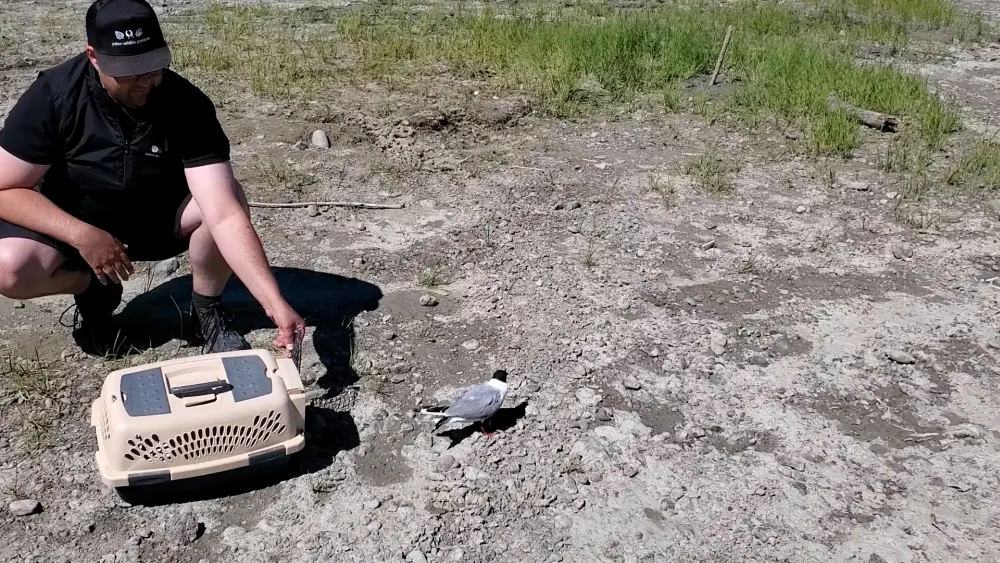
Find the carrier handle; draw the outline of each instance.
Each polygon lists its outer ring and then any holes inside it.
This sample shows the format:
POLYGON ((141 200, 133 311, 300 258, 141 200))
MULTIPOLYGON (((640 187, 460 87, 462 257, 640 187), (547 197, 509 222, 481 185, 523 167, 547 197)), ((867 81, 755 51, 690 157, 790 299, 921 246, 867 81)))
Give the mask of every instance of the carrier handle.
POLYGON ((191 397, 212 394, 217 394, 220 392, 226 392, 232 390, 233 386, 227 382, 223 381, 213 381, 209 382, 173 387, 170 390, 173 395, 179 398, 191 397))

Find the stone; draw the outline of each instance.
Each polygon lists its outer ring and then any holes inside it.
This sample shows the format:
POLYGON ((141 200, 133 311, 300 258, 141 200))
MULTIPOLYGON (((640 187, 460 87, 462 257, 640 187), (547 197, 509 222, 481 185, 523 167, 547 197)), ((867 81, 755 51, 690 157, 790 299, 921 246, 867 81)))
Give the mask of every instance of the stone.
POLYGON ((427 563, 427 560, 424 554, 419 550, 415 549, 408 553, 405 558, 405 563, 427 563))
POLYGON ((724 354, 726 346, 728 343, 728 339, 726 335, 719 332, 713 331, 710 336, 710 340, 709 347, 711 352, 716 355, 720 355, 724 354))
POLYGON ((641 383, 633 376, 627 376, 623 381, 624 387, 629 390, 636 391, 640 390, 642 387, 641 383))
POLYGON ((153 270, 154 275, 163 277, 171 275, 178 270, 180 266, 179 261, 175 258, 170 258, 165 260, 161 261, 154 265, 153 270))
POLYGON ((435 306, 439 303, 437 298, 429 294, 425 294, 420 297, 419 302, 420 305, 426 307, 431 307, 435 306))
POLYGON ((310 217, 315 217, 319 215, 320 214, 318 209, 316 205, 310 205, 308 206, 307 207, 307 216, 310 217))
POLYGON ((463 342, 461 346, 465 349, 469 351, 474 351, 480 348, 480 344, 478 340, 472 339, 463 342))
POLYGON ((437 459, 434 464, 435 469, 440 473, 445 473, 459 466, 459 464, 453 455, 448 454, 444 454, 437 459))
POLYGON ((892 361, 896 363, 906 365, 910 364, 914 364, 916 360, 912 355, 906 352, 899 350, 890 350, 886 352, 887 357, 892 361))
POLYGON ((331 146, 330 140, 326 133, 322 130, 317 130, 312 133, 311 142, 313 146, 318 148, 325 149, 329 149, 331 146))
POLYGON ((11 501, 9 505, 9 510, 11 514, 17 517, 23 517, 31 515, 37 512, 41 509, 41 504, 39 501, 31 499, 11 501))
POLYGON ((808 209, 804 206, 798 206, 796 209, 796 213, 801 214, 806 212, 807 210, 808 209))
POLYGON ((896 259, 905 260, 912 258, 914 254, 912 247, 910 245, 902 243, 897 243, 892 246, 891 250, 893 255, 896 259))

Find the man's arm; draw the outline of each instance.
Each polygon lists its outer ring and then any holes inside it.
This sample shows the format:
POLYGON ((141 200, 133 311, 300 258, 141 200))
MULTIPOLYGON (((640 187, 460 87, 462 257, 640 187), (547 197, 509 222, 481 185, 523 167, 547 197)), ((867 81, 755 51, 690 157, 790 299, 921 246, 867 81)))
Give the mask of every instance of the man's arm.
POLYGON ((185 169, 188 186, 194 200, 200 208, 204 225, 208 228, 226 262, 255 298, 265 309, 272 310, 285 303, 271 269, 261 242, 235 192, 236 183, 230 162, 221 162, 185 169))
POLYGON ((16 157, 0 146, 0 218, 8 222, 51 237, 77 247, 91 226, 71 216, 34 189, 48 169, 48 165, 33 164, 16 157))

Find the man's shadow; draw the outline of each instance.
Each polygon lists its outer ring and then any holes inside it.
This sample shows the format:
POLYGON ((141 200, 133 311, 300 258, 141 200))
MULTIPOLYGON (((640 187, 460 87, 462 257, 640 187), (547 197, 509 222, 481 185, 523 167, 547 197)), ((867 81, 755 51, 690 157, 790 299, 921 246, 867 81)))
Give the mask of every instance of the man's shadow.
MULTIPOLYGON (((283 296, 309 326, 314 327, 312 341, 322 366, 323 373, 316 380, 316 385, 325 389, 325 398, 332 398, 359 379, 350 362, 354 343, 353 319, 362 312, 376 310, 383 295, 378 286, 358 279, 298 268, 274 268, 273 272, 283 296)), ((159 504, 157 497, 164 496, 170 502, 201 499, 206 492, 213 498, 247 493, 302 474, 316 472, 329 466, 339 451, 352 449, 359 444, 358 430, 349 412, 337 412, 332 409, 308 406, 306 448, 289 463, 274 471, 249 471, 246 479, 234 479, 221 475, 222 488, 211 478, 203 480, 205 485, 187 483, 164 495, 150 488, 147 500, 135 496, 145 504, 159 504)), ((189 324, 188 314, 191 298, 191 276, 183 276, 170 280, 131 300, 117 316, 132 346, 139 350, 162 346, 174 339, 185 340, 189 324)), ((253 330, 274 328, 274 324, 243 284, 234 277, 227 286, 222 297, 223 306, 232 328, 244 335, 253 330)), ((310 369, 304 362, 302 370, 310 369)))

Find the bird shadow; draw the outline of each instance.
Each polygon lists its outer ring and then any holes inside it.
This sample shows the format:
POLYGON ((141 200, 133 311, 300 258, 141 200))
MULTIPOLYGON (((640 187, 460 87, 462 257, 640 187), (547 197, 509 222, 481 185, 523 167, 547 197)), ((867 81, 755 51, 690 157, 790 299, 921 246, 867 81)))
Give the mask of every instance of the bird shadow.
MULTIPOLYGON (((488 425, 487 431, 494 432, 504 432, 509 430, 515 426, 519 420, 525 416, 528 401, 526 400, 514 407, 502 408, 493 416, 488 425)), ((449 438, 450 443, 447 449, 451 449, 458 445, 475 433, 480 431, 484 428, 483 423, 476 423, 461 428, 440 432, 438 435, 449 438)))
MULTIPOLYGON (((302 366, 304 379, 315 383, 324 392, 315 401, 324 405, 360 380, 351 363, 355 337, 353 319, 362 312, 376 310, 383 295, 380 287, 364 281, 332 274, 297 268, 274 268, 273 272, 284 297, 313 330, 312 341, 320 366, 302 366), (320 374, 304 373, 312 369, 320 370, 320 374)), ((319 471, 331 465, 338 452, 355 448, 360 444, 357 426, 349 412, 309 405, 306 411, 305 430, 307 438, 303 451, 270 462, 215 474, 165 483, 117 489, 118 496, 132 504, 151 505, 172 504, 247 495, 299 476, 319 471)), ((185 317, 191 298, 191 279, 189 275, 172 279, 132 299, 117 316, 133 348, 138 351, 162 346, 175 339, 185 340, 188 321, 185 317)), ((222 300, 233 328, 244 335, 251 331, 274 327, 273 323, 242 283, 233 277, 223 293, 222 300)))

